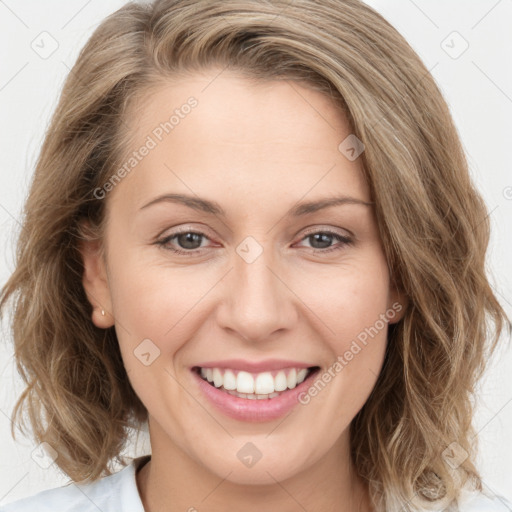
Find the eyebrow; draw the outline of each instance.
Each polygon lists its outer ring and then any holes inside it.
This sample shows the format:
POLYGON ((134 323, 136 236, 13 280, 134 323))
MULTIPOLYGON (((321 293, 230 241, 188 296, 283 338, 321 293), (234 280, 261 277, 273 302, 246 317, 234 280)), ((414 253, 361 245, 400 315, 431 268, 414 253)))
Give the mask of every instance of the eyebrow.
MULTIPOLYGON (((142 210, 156 204, 164 202, 182 204, 195 210, 219 216, 225 218, 227 214, 217 202, 205 199, 184 194, 162 194, 140 208, 142 210)), ((357 198, 349 196, 337 196, 313 201, 297 203, 284 215, 290 217, 297 217, 309 214, 326 208, 340 205, 351 204, 367 206, 373 205, 373 202, 367 202, 357 198)))

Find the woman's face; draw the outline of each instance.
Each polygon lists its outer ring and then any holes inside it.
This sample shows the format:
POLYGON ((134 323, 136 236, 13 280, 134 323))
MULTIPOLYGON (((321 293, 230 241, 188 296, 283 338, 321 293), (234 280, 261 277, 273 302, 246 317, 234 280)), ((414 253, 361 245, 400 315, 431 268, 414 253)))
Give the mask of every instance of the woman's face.
POLYGON ((106 228, 106 267, 93 250, 84 251, 85 271, 84 284, 93 305, 108 312, 103 318, 96 310, 92 318, 99 327, 115 326, 123 359, 132 386, 148 410, 153 456, 180 450, 195 466, 236 483, 275 483, 329 459, 332 468, 347 456, 349 424, 368 398, 380 372, 386 348, 387 325, 401 319, 400 296, 392 289, 375 219, 358 152, 351 138, 338 148, 352 132, 340 111, 323 95, 292 82, 253 83, 231 72, 214 70, 160 86, 135 107, 126 122, 133 131, 125 167, 106 196, 108 221, 106 228), (307 368, 318 368, 296 387, 295 371, 301 381, 307 368), (334 197, 346 200, 321 207, 334 197), (211 385, 201 378, 201 373, 215 379, 211 385), (253 388, 260 397, 246 398, 253 388))

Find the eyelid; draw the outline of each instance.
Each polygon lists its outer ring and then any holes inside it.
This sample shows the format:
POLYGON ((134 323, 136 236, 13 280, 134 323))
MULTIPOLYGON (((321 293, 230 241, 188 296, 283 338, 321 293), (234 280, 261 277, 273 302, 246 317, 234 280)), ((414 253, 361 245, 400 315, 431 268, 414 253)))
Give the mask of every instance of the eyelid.
POLYGON ((306 228, 305 227, 306 231, 302 230, 299 232, 302 238, 301 239, 310 234, 319 232, 323 232, 334 233, 348 238, 355 239, 356 238, 353 232, 345 228, 341 228, 324 225, 312 225, 310 229, 306 228))
MULTIPOLYGON (((322 249, 313 249, 313 252, 317 252, 327 257, 331 253, 344 249, 345 247, 354 245, 355 241, 355 237, 349 230, 345 230, 349 235, 340 233, 339 228, 325 227, 317 226, 310 226, 306 232, 302 231, 302 235, 294 245, 306 240, 313 235, 322 233, 338 239, 338 243, 328 248, 322 249)), ((198 235, 204 239, 212 241, 212 238, 205 233, 202 229, 196 230, 186 225, 175 228, 173 232, 156 240, 156 244, 180 256, 187 256, 191 257, 200 256, 205 252, 208 247, 198 248, 190 250, 167 247, 171 240, 183 233, 192 233, 198 235)))
POLYGON ((213 238, 209 235, 210 231, 207 227, 202 225, 199 227, 194 227, 191 225, 184 224, 176 226, 169 227, 164 230, 155 237, 157 240, 161 238, 166 238, 169 236, 174 236, 179 234, 184 233, 192 232, 204 235, 209 239, 213 238), (165 233, 169 232, 169 234, 165 233))
MULTIPOLYGON (((191 225, 186 224, 173 227, 167 228, 159 234, 157 235, 156 239, 165 238, 183 233, 194 232, 203 235, 211 241, 213 237, 209 233, 209 229, 205 226, 201 225, 199 228, 195 228, 191 225), (168 235, 163 235, 169 230, 173 232, 168 235)), ((301 238, 297 241, 300 241, 309 234, 313 233, 317 233, 324 230, 328 232, 339 234, 341 236, 347 236, 354 239, 356 238, 353 232, 345 228, 340 228, 324 225, 314 224, 301 229, 294 237, 295 238, 301 234, 301 238), (342 232, 346 232, 346 235, 342 232)))
MULTIPOLYGON (((186 224, 176 227, 168 228, 158 235, 153 243, 164 248, 173 239, 184 233, 193 233, 198 235, 209 242, 213 242, 213 237, 208 235, 208 229, 204 227, 196 228, 186 224), (169 230, 170 232, 166 234, 169 230)), ((205 251, 208 247, 189 250, 166 248, 166 250, 180 254, 187 254, 191 256, 194 256, 205 251)))

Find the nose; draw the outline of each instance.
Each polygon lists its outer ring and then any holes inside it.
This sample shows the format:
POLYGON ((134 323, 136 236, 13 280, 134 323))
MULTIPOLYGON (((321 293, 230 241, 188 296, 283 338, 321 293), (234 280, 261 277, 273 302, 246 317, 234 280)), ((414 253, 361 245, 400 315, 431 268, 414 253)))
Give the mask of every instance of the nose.
POLYGON ((298 317, 297 304, 298 300, 291 287, 289 273, 281 270, 281 266, 277 265, 271 256, 271 250, 264 250, 255 261, 247 260, 235 253, 233 260, 233 268, 223 281, 223 297, 222 304, 218 310, 218 320, 220 327, 234 332, 247 341, 252 342, 264 341, 269 339, 279 331, 284 332, 292 328, 298 317))

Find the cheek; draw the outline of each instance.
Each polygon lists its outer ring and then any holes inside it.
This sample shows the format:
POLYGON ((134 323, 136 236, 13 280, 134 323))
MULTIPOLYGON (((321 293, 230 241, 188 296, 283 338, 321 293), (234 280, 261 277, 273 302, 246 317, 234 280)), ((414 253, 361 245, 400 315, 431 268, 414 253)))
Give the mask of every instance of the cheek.
POLYGON ((113 310, 116 321, 115 327, 124 364, 132 386, 139 397, 151 413, 161 410, 176 419, 183 408, 190 405, 182 402, 188 398, 179 392, 181 387, 174 385, 177 374, 176 368, 180 366, 180 350, 194 334, 194 330, 201 322, 197 315, 201 308, 194 307, 206 293, 209 287, 197 272, 167 268, 162 265, 156 265, 143 261, 135 255, 131 256, 120 250, 118 254, 112 254, 112 271, 110 276, 113 310), (161 407, 167 400, 175 406, 161 407), (195 322, 190 322, 193 316, 195 322))
MULTIPOLYGON (((143 339, 151 339, 163 352, 174 354, 180 347, 205 320, 214 305, 209 295, 226 270, 213 265, 169 265, 159 254, 157 259, 141 257, 140 251, 113 244, 114 249, 110 255, 110 281, 113 309, 120 342, 133 350, 143 339)), ((382 254, 376 246, 360 254, 346 259, 339 265, 300 264, 287 269, 282 268, 283 277, 300 300, 288 299, 295 302, 295 307, 303 309, 303 328, 308 322, 318 327, 318 333, 329 340, 330 349, 338 355, 348 350, 351 341, 376 322, 388 307, 389 278, 386 264, 382 254)))
POLYGON ((194 331, 202 325, 206 313, 202 307, 203 300, 216 281, 215 277, 191 267, 172 268, 159 263, 144 261, 135 254, 130 255, 128 251, 117 251, 111 255, 111 266, 110 281, 113 309, 116 320, 116 330, 125 366, 133 379, 142 372, 145 378, 152 374, 157 375, 163 368, 174 374, 173 364, 179 364, 179 351, 194 335, 194 331), (149 368, 143 364, 152 361, 149 368))
POLYGON ((383 330, 381 315, 385 314, 389 304, 389 276, 386 262, 380 253, 374 252, 363 258, 352 261, 348 261, 340 268, 331 270, 324 278, 315 279, 316 288, 309 287, 307 294, 308 305, 316 312, 328 329, 331 335, 331 344, 338 354, 342 353, 347 350, 351 340, 356 338, 368 328, 372 327, 377 321, 379 330, 383 330))
POLYGON ((205 279, 204 273, 193 268, 172 268, 160 263, 145 262, 133 257, 118 258, 119 262, 111 274, 111 287, 114 312, 116 320, 124 324, 127 330, 148 337, 154 336, 157 340, 169 336, 171 332, 179 328, 182 320, 193 306, 208 290, 209 286, 205 279))
POLYGON ((329 287, 315 288, 316 292, 308 294, 308 304, 318 315, 325 327, 321 329, 325 334, 324 340, 329 350, 330 363, 327 368, 323 368, 307 396, 303 396, 303 403, 317 402, 318 420, 327 423, 332 420, 333 413, 340 430, 346 426, 365 403, 373 388, 380 372, 386 351, 388 326, 386 315, 389 305, 389 276, 385 259, 374 253, 372 258, 362 259, 349 263, 338 273, 334 273, 328 283, 329 287))

